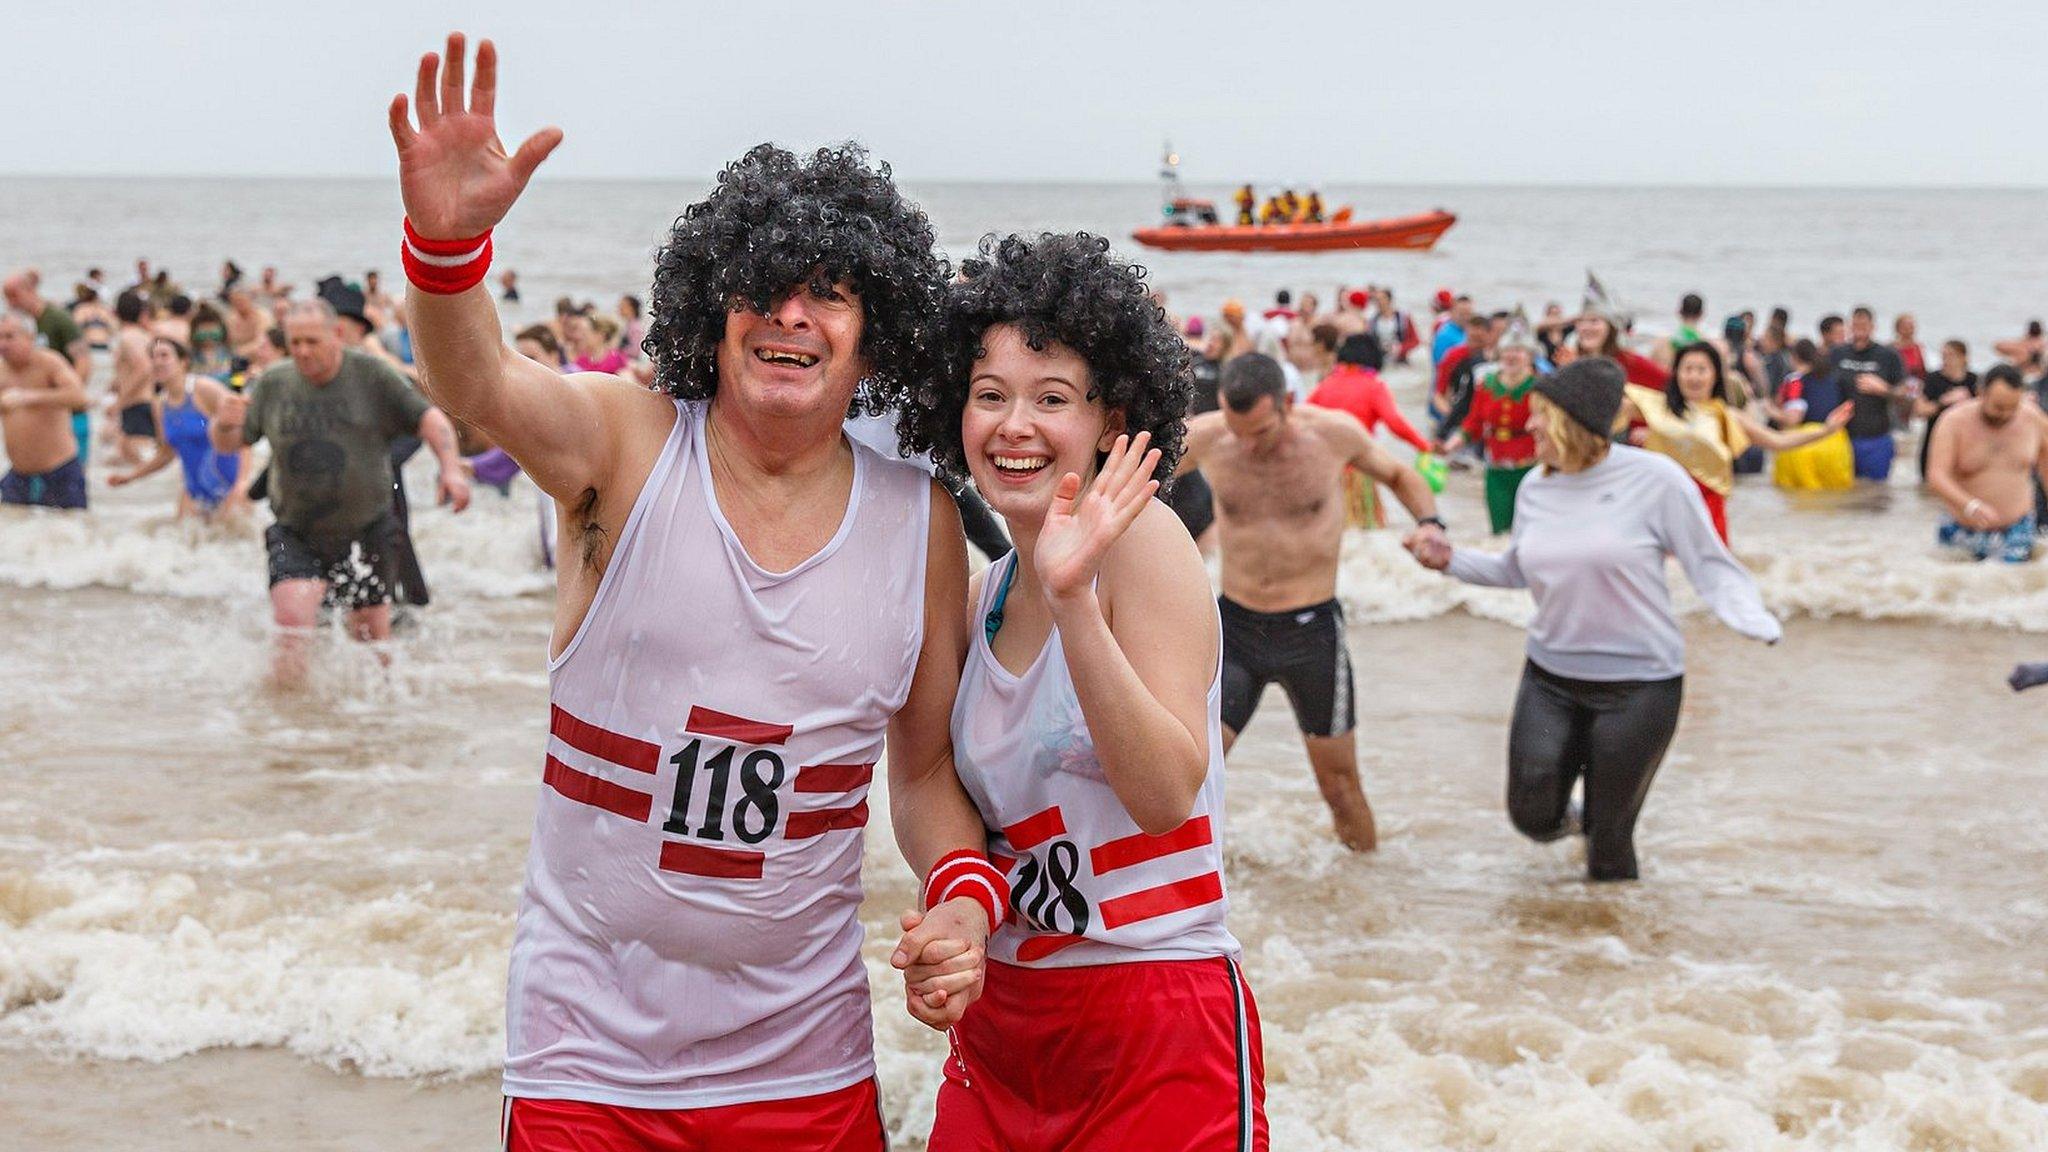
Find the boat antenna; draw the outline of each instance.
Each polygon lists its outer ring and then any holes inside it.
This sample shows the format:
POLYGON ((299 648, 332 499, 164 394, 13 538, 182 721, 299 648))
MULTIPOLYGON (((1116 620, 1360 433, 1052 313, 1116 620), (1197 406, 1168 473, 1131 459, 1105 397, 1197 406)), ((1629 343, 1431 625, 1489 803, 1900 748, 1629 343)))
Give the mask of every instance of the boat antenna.
POLYGON ((1182 189, 1178 171, 1180 160, 1168 137, 1163 144, 1161 168, 1159 174, 1162 181, 1165 200, 1169 204, 1182 196, 1182 189))

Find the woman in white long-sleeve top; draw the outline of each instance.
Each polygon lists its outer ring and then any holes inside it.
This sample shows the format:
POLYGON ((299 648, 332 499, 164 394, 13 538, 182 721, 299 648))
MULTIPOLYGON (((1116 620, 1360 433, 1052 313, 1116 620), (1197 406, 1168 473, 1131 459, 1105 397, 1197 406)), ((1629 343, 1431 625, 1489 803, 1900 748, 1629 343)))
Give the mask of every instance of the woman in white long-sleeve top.
POLYGON ((1753 580, 1718 539, 1697 488, 1682 468, 1666 457, 1609 442, 1608 435, 1623 399, 1623 374, 1609 361, 1590 357, 1536 383, 1531 422, 1541 468, 1518 493, 1509 550, 1496 556, 1410 538, 1418 562, 1474 585, 1529 588, 1537 605, 1509 738, 1508 809, 1516 828, 1540 842, 1572 833, 1571 793, 1581 775, 1585 780, 1583 820, 1589 876, 1595 880, 1633 880, 1639 875, 1632 837, 1638 814, 1677 725, 1683 690, 1684 643, 1666 582, 1665 557, 1676 557, 1698 592, 1723 622, 1744 635, 1775 644, 1781 625, 1766 609, 1753 580))

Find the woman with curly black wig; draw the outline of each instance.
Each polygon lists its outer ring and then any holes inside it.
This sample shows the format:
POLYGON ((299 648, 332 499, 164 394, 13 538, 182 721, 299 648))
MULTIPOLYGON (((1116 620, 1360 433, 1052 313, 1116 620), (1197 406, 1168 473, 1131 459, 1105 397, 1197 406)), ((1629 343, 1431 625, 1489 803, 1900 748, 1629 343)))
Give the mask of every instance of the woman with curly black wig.
POLYGON ((1239 946, 1226 928, 1221 845, 1223 798, 1218 616, 1201 556, 1177 517, 1153 496, 1179 456, 1190 378, 1188 351, 1146 289, 1141 269, 1115 262, 1104 239, 1081 234, 986 239, 952 291, 945 324, 955 378, 904 432, 910 447, 928 449, 941 468, 969 472, 1017 546, 972 583, 966 660, 952 717, 954 763, 985 824, 993 858, 1009 883, 1011 915, 989 940, 985 990, 970 1012, 949 1003, 954 988, 970 986, 972 956, 900 955, 912 1014, 937 1028, 952 1025, 955 1044, 930 1141, 931 1151, 1095 1152, 1267 1147, 1257 1013, 1237 967, 1239 946))

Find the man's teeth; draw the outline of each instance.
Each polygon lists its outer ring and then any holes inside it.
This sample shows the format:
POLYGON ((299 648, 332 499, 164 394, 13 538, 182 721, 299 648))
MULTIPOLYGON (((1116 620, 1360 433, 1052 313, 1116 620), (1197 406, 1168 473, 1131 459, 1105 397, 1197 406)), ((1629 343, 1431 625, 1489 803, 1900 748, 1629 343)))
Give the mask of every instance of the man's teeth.
POLYGON ((1034 471, 1049 464, 1049 458, 1041 456, 1011 458, 1005 457, 993 457, 993 464, 1000 470, 1023 472, 1034 471))
POLYGON ((774 350, 761 349, 756 352, 757 358, 767 363, 808 368, 818 362, 818 357, 806 354, 782 352, 774 350))

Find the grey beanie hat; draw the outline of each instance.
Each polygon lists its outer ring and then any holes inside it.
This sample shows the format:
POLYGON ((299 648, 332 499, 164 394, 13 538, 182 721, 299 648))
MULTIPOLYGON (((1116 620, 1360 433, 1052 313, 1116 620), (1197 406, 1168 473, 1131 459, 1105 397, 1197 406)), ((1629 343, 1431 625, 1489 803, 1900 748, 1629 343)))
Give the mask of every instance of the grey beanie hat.
POLYGON ((1575 421, 1602 438, 1610 435, 1624 398, 1625 375, 1618 364, 1604 357, 1588 357, 1573 362, 1534 383, 1533 389, 1554 403, 1575 421))

